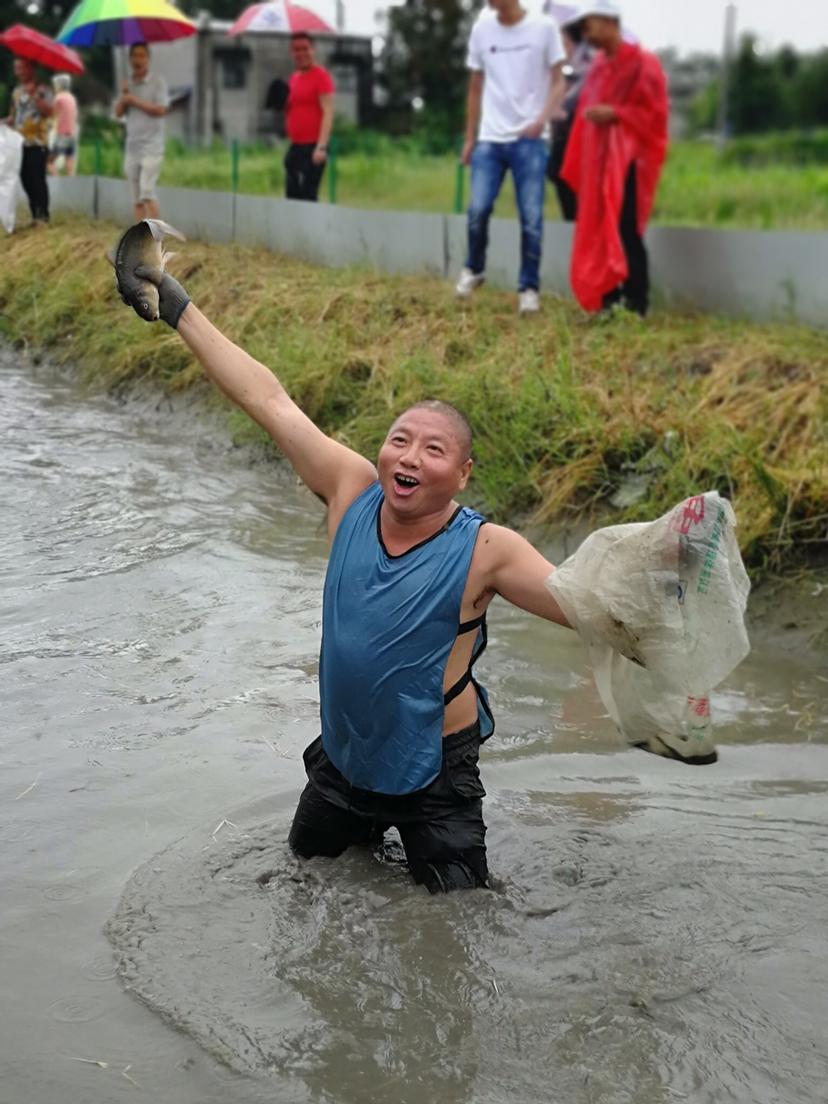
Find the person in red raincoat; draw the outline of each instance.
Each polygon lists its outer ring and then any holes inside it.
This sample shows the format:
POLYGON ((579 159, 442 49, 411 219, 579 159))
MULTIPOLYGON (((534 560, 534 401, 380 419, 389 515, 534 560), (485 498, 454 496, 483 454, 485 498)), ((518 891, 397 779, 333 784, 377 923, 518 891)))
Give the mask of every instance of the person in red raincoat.
POLYGON ((577 22, 584 39, 600 50, 585 79, 560 175, 577 195, 577 213, 570 275, 574 296, 585 310, 596 311, 620 304, 644 316, 649 306, 648 260, 643 240, 667 146, 668 101, 665 76, 657 57, 622 38, 620 9, 610 0, 584 4, 571 22, 577 22))

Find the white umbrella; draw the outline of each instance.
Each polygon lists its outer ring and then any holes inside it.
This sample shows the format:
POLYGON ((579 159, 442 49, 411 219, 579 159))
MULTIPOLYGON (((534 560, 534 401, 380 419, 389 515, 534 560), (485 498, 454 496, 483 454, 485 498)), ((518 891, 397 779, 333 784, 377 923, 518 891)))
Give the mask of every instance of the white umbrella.
POLYGON ((294 33, 299 32, 317 32, 333 34, 336 30, 310 10, 287 0, 271 0, 267 2, 254 4, 245 10, 227 33, 232 36, 244 33, 269 32, 294 33))

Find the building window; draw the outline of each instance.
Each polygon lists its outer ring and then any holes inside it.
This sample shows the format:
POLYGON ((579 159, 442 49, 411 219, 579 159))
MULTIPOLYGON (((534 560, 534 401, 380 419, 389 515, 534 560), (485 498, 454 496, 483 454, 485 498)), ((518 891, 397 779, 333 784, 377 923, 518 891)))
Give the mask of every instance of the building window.
POLYGON ((357 74, 353 67, 336 66, 334 69, 334 79, 337 92, 346 93, 356 93, 357 89, 357 74))
POLYGON ((223 89, 233 90, 244 89, 246 82, 247 57, 243 54, 235 55, 231 54, 222 56, 223 89))

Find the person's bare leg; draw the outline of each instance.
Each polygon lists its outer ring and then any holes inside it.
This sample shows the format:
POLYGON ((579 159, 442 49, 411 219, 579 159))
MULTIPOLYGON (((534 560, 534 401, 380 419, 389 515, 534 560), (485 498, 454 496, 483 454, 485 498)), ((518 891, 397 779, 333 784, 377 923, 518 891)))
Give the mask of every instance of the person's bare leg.
POLYGON ((158 200, 152 200, 148 199, 144 201, 144 207, 146 211, 146 215, 141 217, 147 217, 157 219, 160 217, 160 212, 158 200))
POLYGON ((76 159, 73 157, 67 157, 65 161, 65 169, 68 176, 72 177, 76 175, 76 159))
POLYGON ((136 222, 143 220, 147 216, 145 210, 146 205, 143 201, 135 204, 134 210, 136 222))

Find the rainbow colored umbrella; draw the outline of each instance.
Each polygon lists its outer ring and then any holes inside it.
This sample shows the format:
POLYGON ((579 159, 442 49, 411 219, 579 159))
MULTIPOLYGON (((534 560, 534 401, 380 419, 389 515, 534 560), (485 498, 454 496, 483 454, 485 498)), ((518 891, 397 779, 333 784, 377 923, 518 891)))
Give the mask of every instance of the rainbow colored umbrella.
POLYGON ((53 70, 79 74, 84 72, 84 66, 79 56, 72 50, 41 33, 21 24, 15 24, 0 35, 0 45, 5 46, 17 57, 24 58, 53 70))
POLYGON ((230 37, 244 33, 271 32, 293 33, 301 31, 334 34, 335 30, 312 11, 300 5, 291 3, 287 0, 268 0, 268 2, 256 3, 246 9, 227 32, 230 37))
POLYGON ((166 0, 82 0, 69 16, 57 37, 58 42, 77 47, 89 47, 99 45, 130 45, 137 42, 164 42, 194 34, 197 28, 191 20, 166 0))

